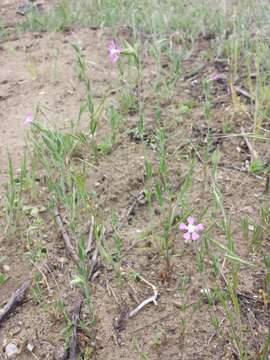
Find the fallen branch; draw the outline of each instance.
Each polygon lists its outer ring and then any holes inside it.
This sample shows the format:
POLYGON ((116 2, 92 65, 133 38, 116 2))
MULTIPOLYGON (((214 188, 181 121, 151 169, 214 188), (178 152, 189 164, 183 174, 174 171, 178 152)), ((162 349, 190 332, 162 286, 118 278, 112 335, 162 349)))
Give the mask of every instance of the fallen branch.
MULTIPOLYGON (((159 296, 158 290, 157 290, 156 286, 152 284, 141 276, 142 275, 136 274, 139 279, 144 282, 152 288, 154 293, 152 296, 146 299, 142 302, 134 309, 128 312, 126 310, 122 310, 119 317, 116 318, 113 325, 116 332, 116 342, 118 346, 122 346, 123 344, 122 338, 120 332, 124 330, 126 326, 126 323, 128 319, 133 317, 143 308, 148 304, 152 302, 156 305, 157 305, 157 300, 159 296)), ((135 271, 130 268, 126 269, 121 267, 121 271, 125 271, 124 272, 127 270, 134 272, 135 271)), ((108 291, 113 289, 109 289, 109 285, 107 284, 108 291)), ((115 298, 115 295, 112 290, 113 297, 114 296, 115 298)), ((117 304, 119 304, 118 303, 117 299, 115 299, 117 304)))
POLYGON ((64 240, 66 248, 69 254, 75 263, 77 263, 79 262, 79 258, 76 253, 74 249, 69 236, 63 224, 61 216, 59 211, 57 207, 55 210, 55 216, 57 224, 64 240))
POLYGON ((128 318, 134 317, 138 312, 148 304, 152 302, 156 305, 157 305, 157 300, 159 296, 159 294, 156 286, 152 284, 141 276, 142 275, 136 274, 140 279, 140 280, 144 282, 152 288, 154 294, 150 297, 141 302, 135 309, 131 310, 128 314, 128 318))
POLYGON ((91 265, 89 273, 89 280, 93 279, 93 275, 94 276, 96 272, 96 268, 97 260, 99 252, 98 248, 96 248, 91 259, 91 265))
POLYGON ((70 337, 68 346, 60 357, 57 357, 58 360, 76 360, 77 358, 76 354, 77 350, 77 325, 80 315, 81 309, 83 302, 84 301, 80 298, 75 305, 73 309, 71 314, 70 319, 72 323, 71 328, 72 328, 72 332, 70 337))
POLYGON ((21 303, 24 298, 26 292, 29 287, 30 284, 30 280, 27 280, 22 284, 20 288, 15 291, 8 302, 0 312, 0 324, 10 313, 13 309, 13 308, 21 303))
MULTIPOLYGON (((66 248, 69 254, 75 263, 78 264, 80 261, 78 256, 76 253, 72 244, 69 236, 63 224, 59 210, 56 207, 55 212, 55 217, 59 228, 65 243, 66 248)), ((91 259, 91 264, 89 274, 89 279, 91 280, 94 274, 98 256, 98 249, 95 249, 95 250, 91 259)), ((87 253, 91 252, 93 239, 94 229, 94 218, 92 215, 92 221, 90 227, 89 235, 88 239, 87 250, 86 248, 87 253)))
POLYGON ((77 326, 79 319, 83 301, 82 299, 79 299, 73 310, 71 315, 72 327, 72 332, 69 345, 69 359, 72 360, 76 360, 77 358, 76 352, 77 348, 77 326))
POLYGON ((129 318, 133 317, 144 307, 148 304, 152 302, 156 305, 157 305, 157 299, 159 294, 158 293, 156 289, 154 290, 154 295, 146 299, 137 306, 134 310, 130 311, 129 315, 128 316, 129 318))

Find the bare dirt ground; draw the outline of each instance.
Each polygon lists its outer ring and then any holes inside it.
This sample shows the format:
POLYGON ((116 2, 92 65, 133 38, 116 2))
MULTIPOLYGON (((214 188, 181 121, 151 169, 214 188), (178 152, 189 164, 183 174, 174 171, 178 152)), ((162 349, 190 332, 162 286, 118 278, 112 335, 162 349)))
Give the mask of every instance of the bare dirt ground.
MULTIPOLYGON (((93 281, 92 292, 98 321, 96 325, 79 333, 79 346, 84 355, 83 359, 186 359, 236 359, 235 351, 224 338, 218 337, 210 323, 210 314, 207 303, 200 293, 202 287, 211 286, 211 281, 204 284, 202 273, 195 271, 194 251, 183 244, 180 232, 176 228, 171 236, 175 245, 175 254, 172 258, 172 274, 164 274, 165 263, 158 255, 158 250, 150 229, 147 241, 131 246, 139 233, 149 228, 149 224, 158 226, 161 221, 156 204, 156 213, 151 217, 146 205, 138 206, 131 221, 127 221, 126 215, 137 193, 143 189, 144 173, 144 147, 140 141, 135 141, 123 131, 111 154, 101 159, 97 170, 93 169, 88 185, 89 189, 96 188, 98 210, 108 215, 113 208, 122 220, 120 233, 124 241, 124 266, 130 266, 158 287, 160 295, 157 306, 150 304, 135 317, 122 324, 119 319, 129 309, 152 294, 152 289, 141 281, 131 281, 116 278, 112 269, 102 266, 100 276, 93 281), (187 279, 185 301, 179 289, 183 278, 187 279), (188 304, 184 312, 183 305, 188 304)), ((74 51, 70 45, 74 40, 82 44, 83 53, 89 61, 95 92, 95 98, 99 99, 116 77, 116 71, 108 61, 106 45, 111 36, 107 29, 73 29, 64 33, 25 33, 0 42, 0 156, 1 206, 5 203, 5 183, 8 178, 8 150, 15 169, 19 169, 24 151, 28 128, 23 122, 26 115, 38 106, 44 110, 49 124, 63 130, 69 128, 69 122, 77 118, 84 89, 75 76, 75 60, 74 51)), ((7 256, 6 264, 10 267, 8 280, 0 289, 0 306, 4 305, 12 292, 37 271, 41 274, 40 286, 44 302, 38 303, 30 293, 26 300, 0 327, 0 357, 6 343, 15 339, 21 351, 17 359, 59 359, 63 340, 64 318, 60 316, 52 305, 62 298, 68 310, 72 309, 79 294, 70 284, 74 271, 50 213, 46 211, 42 216, 41 233, 37 236, 42 248, 46 249, 46 255, 37 265, 26 260, 25 254, 28 250, 26 243, 27 232, 22 227, 22 231, 8 236, 0 234, 0 255, 7 256), (27 344, 34 344, 34 357, 27 349, 27 344)), ((163 100, 162 119, 168 135, 168 164, 173 177, 171 181, 177 189, 188 169, 188 165, 178 154, 178 147, 189 153, 191 144, 182 145, 188 137, 203 144, 205 127, 200 100, 202 96, 198 80, 219 70, 218 64, 210 63, 196 77, 178 82, 173 96, 163 100), (179 125, 170 118, 170 112, 174 112, 180 102, 188 100, 196 101, 193 124, 179 125)), ((235 220, 233 231, 237 246, 238 254, 244 258, 250 256, 240 228, 240 217, 245 214, 258 219, 258 212, 269 196, 264 193, 266 180, 238 171, 248 158, 248 151, 243 144, 243 139, 234 137, 215 143, 222 153, 222 165, 219 170, 219 179, 222 184, 225 208, 235 220)), ((249 269, 240 271, 240 287, 243 298, 241 304, 251 350, 250 359, 256 359, 259 351, 257 338, 264 337, 269 327, 269 304, 265 306, 259 297, 259 291, 263 286, 263 274, 249 269), (249 294, 256 294, 257 300, 249 298, 249 294)), ((252 126, 245 111, 235 113, 230 95, 222 84, 215 84, 215 96, 213 133, 222 134, 222 118, 227 117, 234 123, 234 132, 239 132, 242 125, 248 132, 252 126)), ((191 196, 194 204, 203 203, 205 207, 210 206, 212 196, 203 188, 204 180, 203 165, 197 167, 191 196)), ((15 11, 20 1, 2 1, 1 14, 10 29, 20 18, 15 11)), ((192 56, 184 65, 186 74, 201 64, 201 54, 211 41, 201 38, 192 56)), ((146 125, 146 135, 153 143, 153 114, 150 106, 153 99, 149 98, 146 125)), ((152 61, 145 56, 144 82, 151 82, 153 71, 152 61)), ((131 129, 136 128, 137 116, 128 115, 125 124, 131 129)), ((224 315, 221 305, 215 304, 217 317, 222 321, 224 315)), ((259 145, 257 151, 267 158, 269 151, 259 145)), ((81 223, 81 231, 87 234, 89 222, 81 223)), ((265 252, 270 249, 269 240, 263 239, 265 252)), ((229 326, 225 323, 220 331, 226 335, 229 326)), ((126 36, 121 29, 116 31, 119 38, 126 36)), ((217 228, 215 236, 222 238, 217 228)), ((253 260, 263 256, 258 252, 253 260)), ((221 70, 226 74, 226 67, 221 70)))

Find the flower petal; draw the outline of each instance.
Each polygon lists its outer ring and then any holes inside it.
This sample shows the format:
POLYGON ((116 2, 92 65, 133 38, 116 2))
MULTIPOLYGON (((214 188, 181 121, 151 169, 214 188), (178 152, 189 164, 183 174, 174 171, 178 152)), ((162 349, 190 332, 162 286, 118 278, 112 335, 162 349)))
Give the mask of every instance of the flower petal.
POLYGON ((116 45, 114 41, 112 39, 110 42, 109 40, 108 46, 108 50, 111 51, 111 50, 116 48, 116 45))
POLYGON ((28 113, 24 121, 24 124, 28 124, 33 122, 33 115, 30 113, 28 113))
POLYGON ((111 53, 110 54, 110 58, 111 62, 115 63, 118 59, 119 55, 115 52, 111 53))
POLYGON ((195 218, 190 216, 190 217, 187 218, 188 225, 189 224, 194 224, 195 220, 195 218))
POLYGON ((188 228, 186 224, 182 223, 180 223, 179 228, 181 230, 187 230, 188 228))
POLYGON ((195 232, 194 231, 191 235, 193 241, 195 241, 199 239, 199 234, 195 232))
POLYGON ((108 44, 108 48, 110 60, 113 63, 117 62, 118 59, 123 50, 124 49, 119 48, 113 40, 111 40, 108 44))
POLYGON ((197 224, 195 227, 196 231, 203 231, 204 227, 204 225, 202 224, 197 224))
POLYGON ((188 241, 186 242, 190 241, 190 234, 191 233, 187 232, 183 235, 185 241, 188 241))
POLYGON ((210 78, 211 81, 216 81, 220 79, 220 74, 216 73, 215 73, 211 75, 210 78))

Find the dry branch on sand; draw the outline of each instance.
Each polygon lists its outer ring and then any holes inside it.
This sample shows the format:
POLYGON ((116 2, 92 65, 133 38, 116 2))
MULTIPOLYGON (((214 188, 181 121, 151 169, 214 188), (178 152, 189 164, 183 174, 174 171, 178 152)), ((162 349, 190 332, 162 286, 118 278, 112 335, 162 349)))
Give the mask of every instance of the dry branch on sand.
POLYGON ((30 280, 26 280, 21 286, 21 287, 14 292, 7 303, 1 311, 0 309, 0 324, 1 326, 1 322, 12 312, 15 307, 21 304, 25 296, 26 292, 30 285, 30 280))

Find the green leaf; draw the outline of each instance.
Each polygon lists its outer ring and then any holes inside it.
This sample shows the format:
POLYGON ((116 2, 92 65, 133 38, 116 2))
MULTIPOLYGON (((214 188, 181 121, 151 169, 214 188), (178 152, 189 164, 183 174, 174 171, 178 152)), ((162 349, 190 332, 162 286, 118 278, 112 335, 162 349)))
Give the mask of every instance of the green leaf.
POLYGON ((83 284, 84 282, 82 278, 78 276, 74 276, 76 277, 71 281, 71 284, 83 284))
POLYGON ((255 264, 249 262, 245 260, 244 260, 232 252, 232 251, 222 244, 221 244, 213 239, 209 239, 209 240, 222 250, 226 252, 225 253, 224 256, 230 259, 239 263, 242 263, 249 266, 255 266, 255 264))

